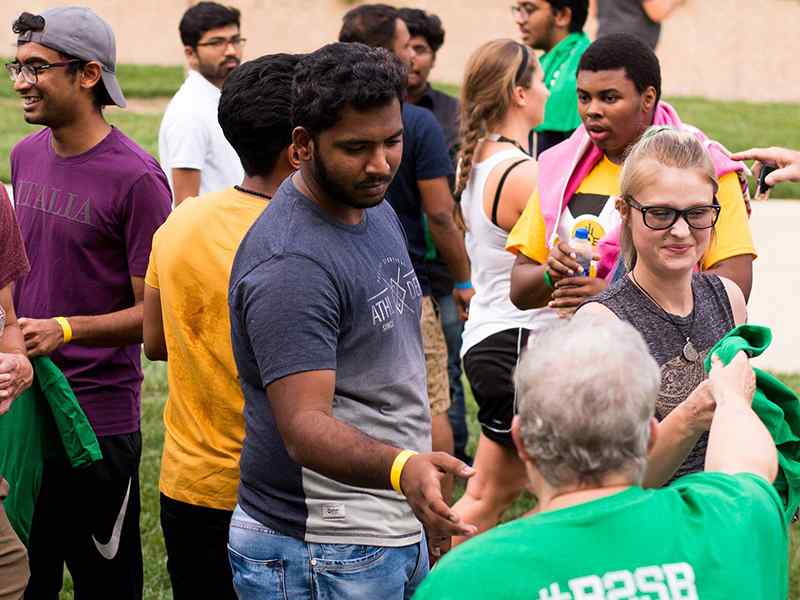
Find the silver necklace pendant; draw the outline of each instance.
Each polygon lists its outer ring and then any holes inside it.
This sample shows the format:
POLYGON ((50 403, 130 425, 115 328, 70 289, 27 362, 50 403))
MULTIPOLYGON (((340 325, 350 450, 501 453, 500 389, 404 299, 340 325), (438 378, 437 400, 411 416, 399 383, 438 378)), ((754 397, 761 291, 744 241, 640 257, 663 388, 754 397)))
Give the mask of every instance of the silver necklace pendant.
POLYGON ((684 358, 689 362, 695 362, 699 358, 699 354, 692 343, 690 339, 687 337, 686 343, 683 348, 682 353, 684 358))

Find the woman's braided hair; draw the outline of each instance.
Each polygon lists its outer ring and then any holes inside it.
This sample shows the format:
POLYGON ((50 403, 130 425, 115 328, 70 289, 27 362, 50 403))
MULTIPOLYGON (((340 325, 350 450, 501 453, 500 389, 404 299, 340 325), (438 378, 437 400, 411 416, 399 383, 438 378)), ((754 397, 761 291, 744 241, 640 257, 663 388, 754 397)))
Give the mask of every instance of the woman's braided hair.
POLYGON ((459 166, 456 187, 456 196, 460 195, 468 183, 477 146, 488 131, 504 118, 510 106, 515 87, 519 86, 528 87, 532 80, 534 70, 537 63, 530 49, 510 39, 501 39, 485 43, 474 52, 468 61, 461 93, 461 146, 459 154, 459 166), (532 66, 522 73, 518 73, 524 61, 532 66))

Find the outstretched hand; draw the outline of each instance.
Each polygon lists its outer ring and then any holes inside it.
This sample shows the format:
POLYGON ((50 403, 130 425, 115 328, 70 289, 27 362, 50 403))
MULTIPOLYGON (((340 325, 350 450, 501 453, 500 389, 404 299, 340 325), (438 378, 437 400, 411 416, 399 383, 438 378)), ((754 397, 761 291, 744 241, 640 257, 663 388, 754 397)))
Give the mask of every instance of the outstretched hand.
POLYGON ((432 452, 413 456, 405 463, 400 480, 400 486, 415 515, 424 526, 427 533, 432 554, 447 552, 449 545, 443 541, 453 536, 471 536, 477 533, 477 526, 463 522, 459 516, 446 504, 442 492, 442 481, 444 477, 451 474, 464 479, 471 477, 476 471, 463 462, 444 452, 432 452), (440 546, 434 545, 440 541, 440 546))

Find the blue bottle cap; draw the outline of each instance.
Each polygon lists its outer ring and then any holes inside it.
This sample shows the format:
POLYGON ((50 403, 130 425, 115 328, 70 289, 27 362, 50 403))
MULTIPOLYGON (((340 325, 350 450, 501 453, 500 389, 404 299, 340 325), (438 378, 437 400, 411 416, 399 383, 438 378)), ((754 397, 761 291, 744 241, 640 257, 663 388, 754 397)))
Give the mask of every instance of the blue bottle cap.
POLYGON ((588 240, 589 232, 587 228, 578 228, 575 232, 574 237, 577 239, 584 240, 588 240))

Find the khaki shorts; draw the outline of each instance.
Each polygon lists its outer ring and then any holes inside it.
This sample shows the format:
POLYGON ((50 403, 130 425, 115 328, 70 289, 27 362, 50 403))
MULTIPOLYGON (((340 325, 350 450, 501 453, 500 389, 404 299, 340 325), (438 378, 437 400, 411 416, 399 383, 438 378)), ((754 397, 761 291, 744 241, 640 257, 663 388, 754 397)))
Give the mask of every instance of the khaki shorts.
POLYGON ((8 492, 7 482, 0 477, 0 600, 17 600, 21 598, 27 584, 29 575, 29 569, 26 550, 11 527, 2 504, 2 500, 8 492))
POLYGON ((427 386, 431 412, 432 417, 446 413, 451 403, 448 370, 448 357, 446 344, 440 319, 434 308, 432 296, 423 296, 422 301, 421 327, 427 374, 427 386))

